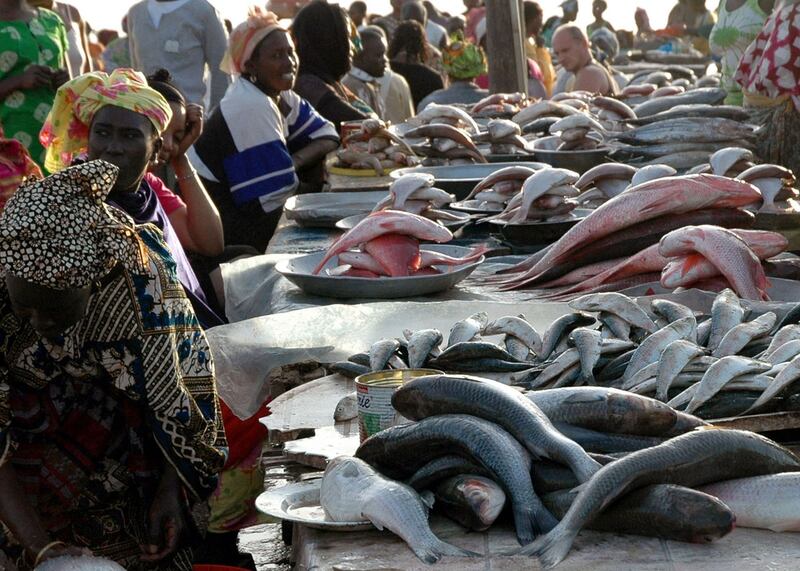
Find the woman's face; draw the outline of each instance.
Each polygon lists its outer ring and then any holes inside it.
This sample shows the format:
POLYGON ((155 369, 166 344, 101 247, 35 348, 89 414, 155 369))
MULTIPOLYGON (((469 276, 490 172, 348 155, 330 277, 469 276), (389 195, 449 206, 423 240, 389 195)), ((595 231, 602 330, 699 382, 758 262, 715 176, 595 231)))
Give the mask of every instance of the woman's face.
POLYGON ((167 164, 175 158, 178 150, 180 141, 183 139, 186 133, 186 110, 184 106, 178 103, 172 102, 168 102, 172 111, 172 118, 166 129, 162 134, 162 144, 158 154, 158 162, 162 164, 167 164))
POLYGON ((86 312, 91 294, 91 287, 62 290, 56 290, 36 284, 7 273, 5 280, 13 312, 22 322, 28 322, 38 334, 45 338, 51 339, 60 336, 83 318, 86 312))
POLYGON ((136 191, 150 163, 156 159, 161 145, 161 139, 157 135, 150 120, 143 115, 123 108, 109 105, 99 110, 95 116, 90 127, 88 149, 89 160, 102 159, 118 167, 120 170, 113 191, 136 191))
POLYGON ((252 56, 245 65, 245 71, 254 77, 256 83, 267 95, 276 96, 282 91, 291 90, 294 84, 297 71, 297 58, 292 40, 287 32, 276 30, 263 39, 254 51, 252 56))

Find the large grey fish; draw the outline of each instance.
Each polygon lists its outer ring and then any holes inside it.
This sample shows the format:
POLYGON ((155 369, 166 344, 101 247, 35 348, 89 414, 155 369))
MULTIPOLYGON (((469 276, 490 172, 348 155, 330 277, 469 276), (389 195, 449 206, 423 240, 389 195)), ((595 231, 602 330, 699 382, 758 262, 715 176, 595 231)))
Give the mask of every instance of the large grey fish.
POLYGON ((789 531, 800 531, 800 496, 797 492, 800 487, 800 473, 796 472, 785 473, 736 479, 713 483, 699 488, 704 492, 718 498, 731 508, 735 514, 737 527, 758 528, 767 529, 778 532, 789 531))
POLYGON ((522 341, 518 338, 512 335, 504 335, 504 343, 506 351, 513 356, 515 360, 522 361, 529 361, 531 350, 526 343, 522 341))
POLYGON ((638 370, 652 363, 657 362, 666 347, 671 343, 679 339, 691 340, 696 339, 696 321, 694 317, 686 317, 676 321, 647 337, 636 350, 622 378, 624 382, 632 377, 638 370))
POLYGON ((406 475, 437 456, 453 453, 463 455, 475 461, 490 472, 492 479, 501 485, 511 501, 517 537, 522 544, 530 542, 534 536, 552 528, 557 522, 542 504, 534 492, 530 478, 530 456, 517 440, 496 424, 472 416, 443 414, 424 419, 419 422, 391 427, 375 434, 363 442, 356 452, 356 456, 377 467, 389 476, 406 475))
POLYGON ((619 389, 600 387, 571 387, 527 392, 526 396, 544 412, 552 422, 562 422, 596 431, 649 436, 673 436, 681 434, 705 424, 702 420, 677 411, 654 399, 633 394, 619 389))
POLYGON ((370 370, 374 372, 384 370, 388 362, 395 352, 399 348, 400 344, 396 339, 383 339, 373 344, 370 348, 369 354, 370 362, 369 361, 370 370))
POLYGON ((464 556, 477 556, 477 554, 443 542, 429 528, 425 506, 419 495, 410 486, 384 478, 365 462, 354 457, 340 456, 329 462, 322 479, 320 491, 320 503, 327 516, 334 521, 359 521, 368 520, 379 529, 388 529, 402 538, 420 559, 426 563, 436 563, 443 555, 464 556))
POLYGON ((759 357, 766 360, 769 357, 780 347, 789 342, 795 340, 800 340, 800 326, 793 324, 789 324, 781 327, 774 335, 767 349, 759 357))
POLYGON ((729 105, 694 104, 688 105, 681 104, 664 111, 645 117, 634 119, 626 119, 626 122, 636 125, 643 125, 669 119, 695 117, 720 117, 740 121, 747 121, 750 117, 750 113, 745 109, 739 106, 729 105))
POLYGON ((593 324, 595 321, 594 317, 581 313, 570 313, 555 320, 546 331, 543 338, 541 349, 537 356, 543 360, 548 358, 556 347, 561 339, 565 338, 575 328, 593 324))
POLYGON ((656 386, 656 394, 655 398, 659 401, 666 402, 668 399, 668 392, 670 387, 675 379, 686 367, 695 358, 705 354, 705 350, 695 344, 683 339, 679 339, 669 344, 665 349, 660 357, 657 365, 656 386))
MULTIPOLYGON (((637 489, 627 494, 610 506, 587 525, 588 529, 646 536, 685 542, 708 542, 722 537, 734 529, 734 523, 739 524, 738 519, 727 505, 711 495, 685 487, 666 484, 657 484, 637 489)), ((544 504, 559 518, 563 518, 579 493, 575 489, 552 492, 543 497, 544 504)))
POLYGON ((483 335, 490 335, 503 334, 515 337, 524 343, 531 350, 538 355, 542 349, 542 338, 533 326, 525 320, 524 314, 519 316, 507 316, 496 319, 486 325, 483 331, 483 335))
POLYGON ((760 359, 773 364, 781 363, 790 361, 797 356, 800 355, 800 339, 796 339, 788 342, 781 345, 765 356, 759 356, 760 359))
POLYGON ((800 357, 795 357, 792 361, 777 374, 773 381, 746 412, 752 412, 762 407, 800 378, 800 357))
POLYGON ((631 326, 629 322, 618 316, 612 313, 601 311, 598 316, 598 318, 603 325, 603 332, 609 331, 612 336, 626 341, 630 339, 631 333, 631 326))
POLYGON ((355 378, 361 375, 369 373, 370 371, 369 367, 365 366, 349 361, 341 361, 327 365, 330 371, 340 374, 348 378, 355 378))
POLYGON ((615 148, 621 151, 650 158, 657 158, 667 156, 671 154, 693 152, 704 152, 706 157, 715 152, 730 145, 726 142, 707 143, 685 142, 679 143, 674 143, 638 145, 621 145, 615 148))
POLYGON ((479 312, 463 320, 456 322, 450 330, 447 346, 451 346, 461 342, 470 341, 479 335, 482 329, 486 326, 488 319, 488 315, 484 312, 479 312))
POLYGON ((435 492, 437 510, 441 510, 445 515, 468 529, 479 531, 483 531, 489 528, 501 513, 506 501, 506 497, 501 487, 490 479, 476 475, 465 474, 452 477, 444 481, 437 486, 435 492))
POLYGON ((630 454, 604 467, 585 485, 558 526, 531 544, 522 548, 521 553, 536 555, 544 568, 552 568, 566 557, 579 531, 615 500, 631 490, 652 484, 667 483, 693 487, 712 482, 734 478, 756 476, 796 470, 800 467, 800 460, 792 453, 766 438, 751 432, 719 429, 706 429, 692 432, 672 439, 658 446, 630 454))
POLYGON ((453 361, 441 362, 434 360, 429 362, 429 365, 434 368, 445 368, 452 371, 465 372, 490 372, 499 373, 524 371, 530 367, 530 363, 523 363, 492 358, 476 358, 472 359, 465 359, 453 361))
POLYGON ((454 455, 446 455, 435 458, 421 467, 409 478, 404 482, 418 491, 428 489, 445 479, 462 474, 467 474, 488 475, 488 471, 466 457, 454 455))
POLYGON ((696 89, 676 95, 659 97, 649 100, 635 107, 634 111, 639 118, 646 117, 669 110, 679 105, 707 104, 714 105, 721 103, 725 98, 727 94, 725 90, 717 87, 708 87, 696 89))
POLYGON ((698 389, 684 411, 691 414, 716 394, 728 383, 736 377, 750 373, 762 373, 770 370, 771 364, 739 356, 726 356, 709 367, 699 384, 698 389))
POLYGON ((595 383, 593 371, 601 356, 601 335, 600 331, 586 328, 577 328, 569 335, 580 355, 580 371, 579 384, 594 385, 595 383))
POLYGON ((651 307, 654 313, 662 317, 669 323, 676 321, 681 318, 694 316, 694 312, 686 306, 666 299, 653 299, 651 302, 651 307))
POLYGON ((657 329, 651 317, 629 297, 615 292, 605 292, 607 293, 588 294, 569 302, 569 306, 580 311, 603 311, 615 314, 631 324, 652 333, 657 329))
POLYGON ((493 343, 486 341, 467 341, 454 344, 447 347, 432 363, 452 363, 470 359, 497 359, 514 362, 515 358, 504 349, 493 343))
POLYGON ((558 431, 568 438, 579 444, 586 452, 593 453, 611 454, 636 451, 652 447, 662 443, 666 439, 662 437, 604 432, 584 428, 561 422, 555 422, 554 425, 558 431))
POLYGON ((762 336, 772 330, 777 320, 776 314, 772 312, 768 312, 751 321, 745 322, 735 326, 725 334, 719 344, 712 352, 712 356, 719 358, 730 355, 734 355, 738 353, 754 339, 762 336))
POLYGON ((346 395, 340 399, 335 408, 333 417, 335 422, 340 422, 356 418, 358 414, 357 403, 357 397, 355 391, 346 395))
POLYGON ((416 378, 404 384, 392 396, 392 406, 408 419, 418 420, 440 414, 469 414, 497 423, 515 437, 534 455, 559 461, 571 467, 581 482, 588 480, 599 468, 599 464, 593 460, 576 444, 563 436, 555 429, 546 415, 530 400, 518 391, 495 381, 477 377, 448 375, 432 375, 416 378))
POLYGON ((421 368, 425 363, 433 350, 439 347, 443 340, 443 335, 439 330, 433 329, 424 329, 415 331, 408 336, 409 367, 413 369, 421 368))
POLYGON ((626 143, 641 144, 662 144, 691 142, 696 143, 709 143, 753 139, 754 129, 748 125, 727 119, 721 118, 693 118, 691 119, 672 119, 643 126, 617 134, 616 138, 626 143))
POLYGON ((742 322, 744 315, 744 310, 737 295, 731 289, 725 289, 717 295, 712 305, 711 322, 711 330, 707 347, 713 351, 717 347, 726 333, 735 326, 742 322))

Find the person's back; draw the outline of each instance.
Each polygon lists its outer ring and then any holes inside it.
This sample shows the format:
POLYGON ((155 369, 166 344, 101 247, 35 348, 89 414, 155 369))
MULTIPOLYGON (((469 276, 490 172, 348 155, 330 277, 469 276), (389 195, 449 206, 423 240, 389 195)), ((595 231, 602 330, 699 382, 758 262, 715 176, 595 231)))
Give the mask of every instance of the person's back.
POLYGON ((210 109, 218 104, 230 82, 228 75, 222 72, 219 68, 227 46, 227 37, 223 23, 218 13, 207 0, 143 0, 130 8, 128 13, 129 45, 132 66, 150 75, 160 68, 168 69, 175 82, 191 103, 203 104, 207 94, 210 109), (204 81, 207 65, 209 78, 208 87, 204 81))
POLYGON ((423 110, 426 106, 432 103, 439 104, 473 104, 478 102, 489 94, 488 90, 482 89, 472 82, 455 82, 445 89, 438 90, 430 94, 419 103, 418 112, 423 110))
POLYGON ((609 95, 617 92, 618 88, 614 79, 608 70, 593 59, 589 46, 589 41, 582 29, 575 25, 570 24, 558 28, 553 36, 553 49, 561 67, 553 93, 558 93, 576 90, 583 90, 604 95, 609 95))

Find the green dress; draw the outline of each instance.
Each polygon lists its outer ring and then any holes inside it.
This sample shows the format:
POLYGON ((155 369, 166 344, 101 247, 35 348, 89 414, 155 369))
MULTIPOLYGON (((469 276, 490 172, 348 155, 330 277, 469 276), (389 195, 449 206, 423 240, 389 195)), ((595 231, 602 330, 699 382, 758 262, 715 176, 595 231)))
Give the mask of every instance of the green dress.
MULTIPOLYGON (((37 14, 30 22, 18 21, 0 21, 0 80, 21 75, 29 65, 35 64, 47 66, 55 70, 65 67, 65 55, 67 48, 66 30, 62 21, 56 13, 45 9, 39 9, 37 14)), ((27 148, 31 156, 41 167, 44 163, 44 149, 39 142, 39 133, 49 113, 55 94, 55 90, 46 86, 29 90, 17 90, 10 93, 0 104, 0 124, 6 137, 18 140, 27 148)))

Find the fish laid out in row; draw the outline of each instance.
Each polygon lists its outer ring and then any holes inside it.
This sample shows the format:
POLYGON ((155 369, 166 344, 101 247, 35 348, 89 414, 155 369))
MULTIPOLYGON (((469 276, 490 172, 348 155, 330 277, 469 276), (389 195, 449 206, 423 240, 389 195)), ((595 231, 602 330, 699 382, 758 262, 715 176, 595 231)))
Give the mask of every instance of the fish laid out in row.
POLYGON ((547 167, 536 171, 524 180, 522 187, 518 192, 510 197, 501 213, 483 219, 478 222, 499 221, 508 224, 524 224, 530 221, 544 221, 555 222, 572 218, 571 212, 579 205, 574 199, 579 196, 579 192, 574 185, 579 178, 578 174, 568 169, 554 168, 547 167))
POLYGON ((338 166, 347 168, 362 169, 373 169, 378 175, 382 176, 386 170, 407 166, 415 166, 420 164, 420 160, 408 144, 400 137, 391 131, 383 121, 376 119, 367 119, 362 122, 358 130, 350 132, 343 142, 344 147, 337 152, 338 166))
POLYGON ((425 173, 410 173, 398 178, 390 185, 389 194, 382 200, 377 203, 372 212, 386 210, 403 211, 422 216, 441 223, 459 219, 451 213, 441 208, 455 201, 455 197, 441 189, 433 187, 435 180, 432 175, 425 173))
POLYGON ((523 108, 531 104, 534 101, 523 93, 495 93, 480 100, 469 109, 469 114, 474 117, 495 117, 503 115, 512 115, 517 113, 523 108))
POLYGON ((583 528, 638 534, 680 541, 709 542, 730 533, 735 523, 780 530, 797 530, 797 493, 800 482, 800 459, 773 442, 751 432, 705 428, 703 421, 647 397, 600 387, 577 387, 522 393, 501 383, 477 377, 444 374, 416 378, 400 387, 391 398, 395 409, 412 422, 383 430, 364 441, 352 457, 338 457, 327 466, 321 485, 321 505, 330 519, 342 521, 369 521, 400 536, 421 560, 431 564, 444 556, 482 556, 438 539, 427 522, 426 506, 431 506, 469 529, 485 530, 501 516, 504 504, 508 504, 521 548, 514 553, 536 556, 546 569, 566 558, 575 538, 583 528), (592 454, 572 436, 597 430, 620 439, 639 432, 648 443, 633 451, 610 455, 592 454), (785 498, 789 505, 774 505, 778 498, 785 498))

